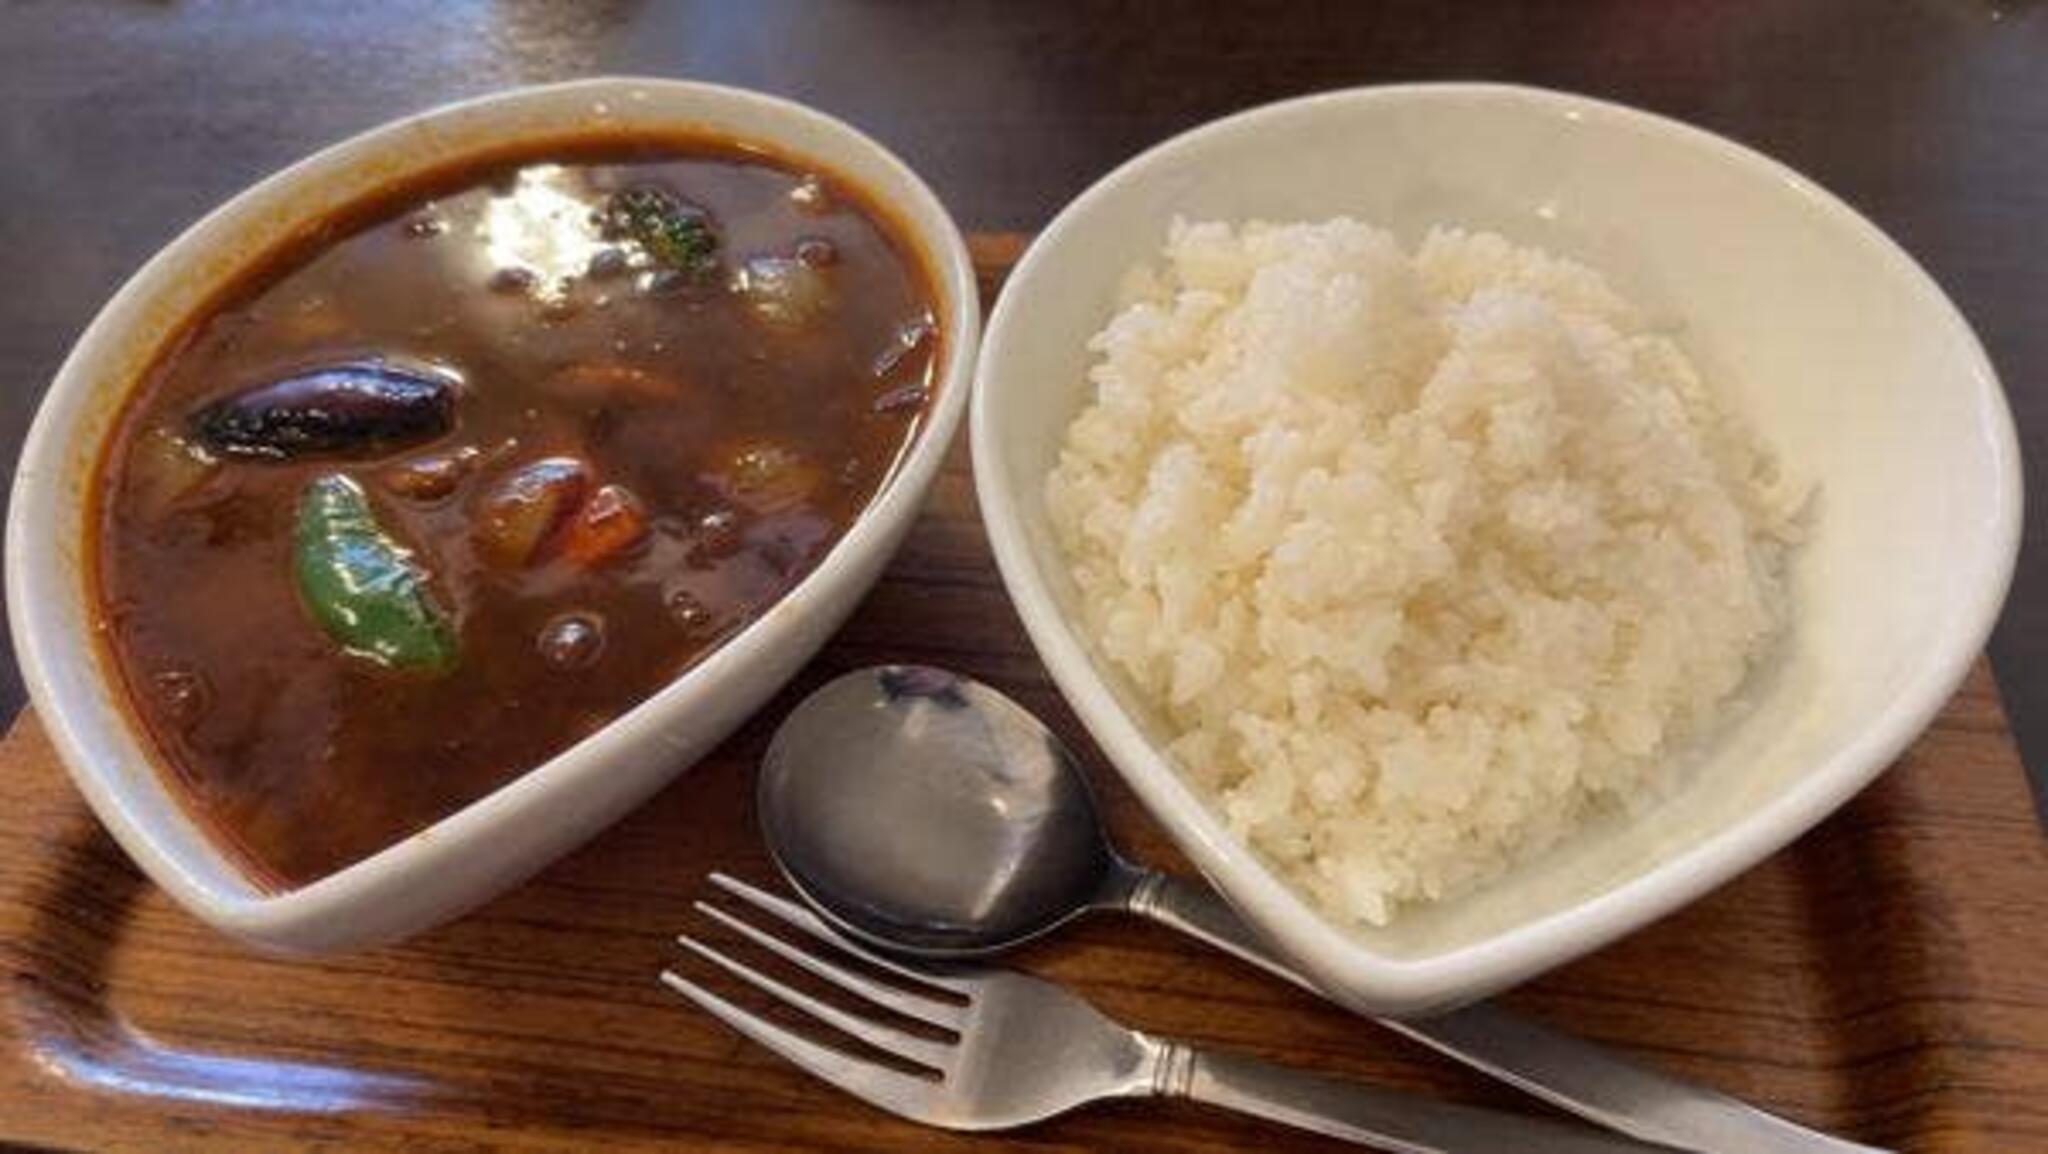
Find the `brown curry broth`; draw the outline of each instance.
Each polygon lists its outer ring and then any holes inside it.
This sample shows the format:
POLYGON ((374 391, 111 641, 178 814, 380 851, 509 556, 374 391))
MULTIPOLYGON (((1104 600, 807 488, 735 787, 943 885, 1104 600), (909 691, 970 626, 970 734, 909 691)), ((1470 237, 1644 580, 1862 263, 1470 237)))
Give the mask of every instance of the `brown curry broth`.
POLYGON ((301 885, 371 854, 491 792, 649 696, 792 587, 821 558, 883 482, 915 431, 921 406, 876 413, 874 401, 907 381, 929 383, 939 344, 934 338, 881 381, 871 368, 905 322, 929 315, 934 300, 924 269, 885 214, 824 172, 827 212, 804 212, 788 195, 804 174, 770 157, 704 141, 607 142, 496 158, 407 184, 347 211, 263 261, 168 343, 127 404, 100 470, 94 561, 110 656, 191 807, 268 882, 301 885), (762 326, 730 293, 643 296, 628 278, 575 280, 573 315, 553 317, 536 297, 495 292, 473 227, 524 166, 560 162, 598 191, 652 180, 709 210, 719 229, 721 262, 789 252, 799 237, 825 237, 836 249, 837 310, 793 335, 762 326), (301 367, 369 354, 415 357, 454 367, 466 379, 452 436, 376 459, 223 464, 205 486, 158 521, 141 514, 130 473, 139 437, 156 427, 178 428, 202 401, 301 367), (339 469, 363 482, 383 523, 432 571, 434 595, 460 622, 459 667, 440 679, 395 673, 343 654, 299 606, 290 568, 291 523, 298 494, 311 477, 339 469), (471 553, 469 511, 482 489, 518 465, 557 452, 583 456, 601 481, 625 484, 646 504, 655 528, 638 551, 592 571, 558 558, 523 572, 492 571, 471 553), (752 436, 796 448, 824 477, 811 497, 779 509, 746 508, 718 483, 733 442, 752 436), (587 402, 542 394, 540 382, 567 364, 622 361, 677 384, 675 400, 587 402), (448 498, 431 504, 398 497, 378 483, 382 466, 461 444, 498 453, 448 498), (606 644, 594 668, 562 673, 542 661, 535 639, 548 619, 573 610, 602 616, 606 644), (156 685, 169 670, 200 675, 201 707, 181 721, 156 685), (430 215, 447 223, 438 236, 409 235, 406 224, 430 215), (677 590, 688 590, 709 616, 674 610, 677 590), (737 513, 730 532, 704 526, 706 515, 737 513))

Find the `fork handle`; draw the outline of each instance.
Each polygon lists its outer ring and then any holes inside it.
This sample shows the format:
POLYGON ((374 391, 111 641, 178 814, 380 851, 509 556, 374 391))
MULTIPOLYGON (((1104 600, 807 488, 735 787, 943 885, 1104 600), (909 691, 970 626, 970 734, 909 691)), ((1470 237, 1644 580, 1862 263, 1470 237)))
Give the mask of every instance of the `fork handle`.
POLYGON ((1235 1054, 1201 1050, 1183 1043, 1163 1042, 1154 1090, 1163 1096, 1186 1098, 1313 1132, 1402 1154, 1622 1154, 1668 1153, 1671 1149, 1579 1125, 1449 1103, 1333 1079, 1235 1054))

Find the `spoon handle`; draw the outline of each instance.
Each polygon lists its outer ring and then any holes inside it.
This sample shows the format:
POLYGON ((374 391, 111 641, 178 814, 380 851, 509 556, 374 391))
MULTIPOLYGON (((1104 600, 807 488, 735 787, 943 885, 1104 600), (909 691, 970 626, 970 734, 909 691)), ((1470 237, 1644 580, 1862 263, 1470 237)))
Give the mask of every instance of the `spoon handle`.
POLYGON ((1322 994, 1308 979, 1292 970, 1265 942, 1213 889, 1204 884, 1154 870, 1134 869, 1121 898, 1122 908, 1135 915, 1163 924, 1312 992, 1322 994))
MULTIPOLYGON (((1681 1081, 1636 1064, 1609 1049, 1525 1019, 1491 1003, 1483 1002, 1430 1017, 1406 1020, 1373 1018, 1378 1024, 1581 1117, 1641 1140, 1698 1151, 1741 1151, 1759 1154, 1865 1154, 1877 1150, 1809 1130, 1711 1089, 1681 1081)), ((1122 885, 1119 904, 1126 911, 1169 926, 1323 997, 1331 997, 1285 963, 1213 890, 1202 883, 1136 867, 1122 885)))

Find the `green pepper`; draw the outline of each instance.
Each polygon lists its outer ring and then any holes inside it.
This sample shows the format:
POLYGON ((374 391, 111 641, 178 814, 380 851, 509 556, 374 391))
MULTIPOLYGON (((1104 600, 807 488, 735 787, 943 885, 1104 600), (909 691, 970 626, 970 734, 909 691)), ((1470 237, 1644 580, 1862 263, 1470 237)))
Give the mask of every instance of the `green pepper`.
POLYGON ((438 673, 453 667, 457 653, 456 638, 447 618, 427 589, 425 572, 412 560, 412 555, 378 524, 363 488, 346 476, 333 473, 313 479, 300 498, 294 536, 294 567, 300 601, 326 632, 349 653, 395 669, 438 673))

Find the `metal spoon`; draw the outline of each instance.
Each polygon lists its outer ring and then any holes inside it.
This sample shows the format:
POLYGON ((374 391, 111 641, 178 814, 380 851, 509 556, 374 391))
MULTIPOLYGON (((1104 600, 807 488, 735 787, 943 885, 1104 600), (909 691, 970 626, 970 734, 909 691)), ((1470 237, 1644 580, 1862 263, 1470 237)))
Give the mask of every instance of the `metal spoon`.
MULTIPOLYGON (((768 848, 793 888, 831 923, 855 937, 906 954, 935 958, 971 958, 1010 949, 1090 910, 1122 910, 1159 921, 1316 993, 1207 886, 1133 865, 1110 844, 1079 765, 1057 736, 1015 702, 972 680, 928 666, 884 666, 849 673, 820 688, 789 715, 771 741, 758 782, 759 813, 768 848)), ((1716 1092, 1668 1078, 1585 1042, 1481 1003, 1433 1018, 1380 1024, 1591 1121, 1647 1141, 1693 1149, 1805 1154, 1870 1150, 1810 1131, 1716 1092)))

